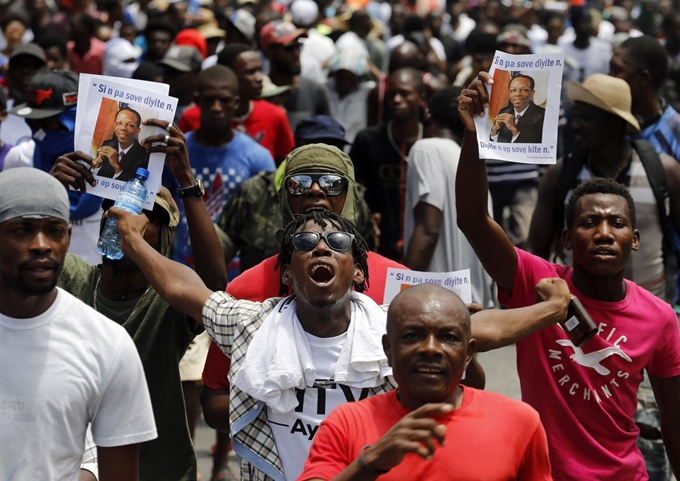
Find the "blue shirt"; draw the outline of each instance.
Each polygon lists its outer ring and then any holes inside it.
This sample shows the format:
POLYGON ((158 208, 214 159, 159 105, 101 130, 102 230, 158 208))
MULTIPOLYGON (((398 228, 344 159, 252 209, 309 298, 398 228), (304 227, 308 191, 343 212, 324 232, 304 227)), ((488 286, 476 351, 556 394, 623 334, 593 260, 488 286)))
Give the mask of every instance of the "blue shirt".
MULTIPOLYGON (((197 144, 192 131, 186 135, 186 142, 193 173, 196 179, 201 179, 205 189, 204 200, 213 222, 217 221, 228 198, 239 186, 245 180, 264 170, 275 170, 275 164, 269 151, 245 134, 235 131, 233 140, 226 145, 219 147, 208 147, 197 144)), ((180 222, 176 230, 173 243, 173 259, 193 267, 193 258, 183 203, 179 201, 180 215, 180 222)))

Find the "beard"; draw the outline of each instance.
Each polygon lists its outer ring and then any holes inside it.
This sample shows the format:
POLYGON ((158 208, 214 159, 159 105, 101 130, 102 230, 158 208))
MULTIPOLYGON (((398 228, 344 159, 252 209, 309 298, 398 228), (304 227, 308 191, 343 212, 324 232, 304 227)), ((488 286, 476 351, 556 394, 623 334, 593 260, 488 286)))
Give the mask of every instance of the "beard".
POLYGON ((102 264, 110 266, 114 275, 117 275, 123 273, 128 273, 138 269, 137 265, 136 265, 132 259, 127 256, 124 256, 120 259, 116 260, 110 259, 106 256, 102 256, 102 264))
POLYGON ((62 270, 63 264, 51 256, 37 255, 20 264, 17 268, 18 272, 16 276, 13 276, 4 271, 0 270, 0 277, 5 284, 12 290, 28 296, 42 296, 50 293, 55 289, 60 274, 62 270), (53 263, 54 267, 54 277, 46 284, 38 285, 32 284, 25 278, 23 274, 29 264, 37 260, 46 259, 53 263))

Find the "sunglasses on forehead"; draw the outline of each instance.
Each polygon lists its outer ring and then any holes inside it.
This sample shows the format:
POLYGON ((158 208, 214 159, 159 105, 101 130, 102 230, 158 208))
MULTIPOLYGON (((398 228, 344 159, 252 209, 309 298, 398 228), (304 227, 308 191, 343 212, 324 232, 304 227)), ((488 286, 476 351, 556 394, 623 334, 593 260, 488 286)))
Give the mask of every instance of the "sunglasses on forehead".
POLYGON ((298 232, 291 235, 293 246, 297 251, 306 252, 312 250, 317 246, 322 238, 332 250, 339 252, 344 252, 350 250, 355 237, 355 235, 344 232, 298 232))
POLYGON ((302 173, 288 176, 285 181, 288 192, 294 196, 301 196, 307 194, 312 187, 314 183, 318 184, 320 189, 328 196, 337 196, 342 194, 345 190, 348 184, 348 180, 340 174, 302 173))

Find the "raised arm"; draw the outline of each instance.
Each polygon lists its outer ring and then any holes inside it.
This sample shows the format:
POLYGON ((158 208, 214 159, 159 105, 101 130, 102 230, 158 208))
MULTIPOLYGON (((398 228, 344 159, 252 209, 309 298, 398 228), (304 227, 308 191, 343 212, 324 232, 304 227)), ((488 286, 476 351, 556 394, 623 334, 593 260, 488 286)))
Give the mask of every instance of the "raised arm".
POLYGON ((207 288, 203 282, 193 269, 164 257, 144 240, 143 235, 149 222, 145 215, 133 215, 113 207, 107 211, 107 217, 115 217, 118 221, 118 228, 121 239, 121 247, 124 253, 130 257, 144 274, 149 283, 161 296, 165 300, 175 308, 202 324, 202 307, 213 292, 207 288))
POLYGON ((413 214, 415 225, 413 232, 409 241, 404 263, 410 269, 422 271, 427 271, 440 235, 442 212, 436 207, 425 202, 420 202, 413 208, 413 214))
POLYGON ((565 319, 570 299, 570 294, 568 286, 564 280, 557 278, 545 278, 540 281, 536 288, 537 304, 527 307, 503 310, 493 309, 480 311, 472 316, 472 337, 477 340, 477 352, 484 352, 513 344, 535 332, 565 319))
MULTIPOLYGON (((221 291, 225 289, 227 283, 226 268, 222 247, 214 225, 201 195, 183 198, 183 202, 194 259, 195 270, 207 287, 215 291, 221 291)), ((168 143, 164 144, 164 135, 154 135, 142 140, 142 145, 146 147, 150 153, 158 152, 166 154, 166 160, 175 178, 181 188, 194 186, 196 182, 192 171, 184 134, 176 125, 169 126, 167 121, 155 119, 147 119, 144 124, 169 129, 168 134, 170 138, 168 143), (155 146, 150 146, 154 143, 159 143, 155 146)))
MULTIPOLYGON (((459 228, 463 231, 486 270, 498 285, 509 294, 511 294, 518 261, 516 251, 503 229, 488 214, 488 186, 486 164, 479 156, 474 121, 474 116, 484 116, 484 105, 488 105, 488 94, 482 80, 475 80, 468 88, 464 90, 459 98, 458 110, 462 120, 466 127, 456 181, 456 203, 459 228)), ((489 84, 494 83, 487 73, 482 72, 479 77, 489 84)))

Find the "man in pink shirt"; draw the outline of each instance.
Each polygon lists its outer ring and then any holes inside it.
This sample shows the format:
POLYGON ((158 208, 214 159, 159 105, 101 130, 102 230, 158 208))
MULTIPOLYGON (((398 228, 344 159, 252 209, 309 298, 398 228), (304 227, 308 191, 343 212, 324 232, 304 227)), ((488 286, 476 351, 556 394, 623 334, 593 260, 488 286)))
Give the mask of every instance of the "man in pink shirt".
POLYGON ((553 476, 556 481, 588 480, 637 481, 649 479, 643 459, 635 444, 639 431, 633 419, 637 405, 636 392, 646 368, 659 405, 662 435, 674 473, 680 473, 680 330, 675 313, 670 306, 623 276, 624 268, 641 243, 636 226, 635 205, 627 189, 611 179, 592 179, 575 189, 566 208, 566 227, 562 234, 564 246, 573 252, 573 267, 553 264, 514 247, 500 226, 487 215, 486 165, 479 159, 474 121, 489 101, 484 83, 494 83, 483 71, 459 99, 459 111, 466 128, 456 183, 458 223, 487 271, 499 286, 499 301, 513 308, 535 303, 533 288, 541 278, 560 277, 566 280, 573 296, 579 299, 598 327, 597 335, 578 348, 570 341, 562 328, 553 325, 517 343, 517 359, 523 399, 538 411, 547 432, 553 476))

